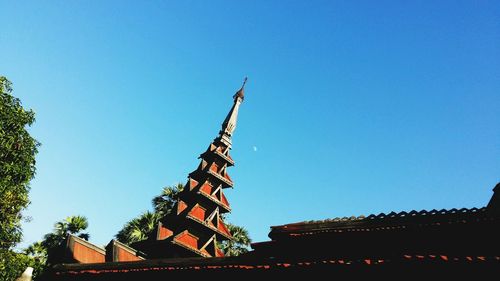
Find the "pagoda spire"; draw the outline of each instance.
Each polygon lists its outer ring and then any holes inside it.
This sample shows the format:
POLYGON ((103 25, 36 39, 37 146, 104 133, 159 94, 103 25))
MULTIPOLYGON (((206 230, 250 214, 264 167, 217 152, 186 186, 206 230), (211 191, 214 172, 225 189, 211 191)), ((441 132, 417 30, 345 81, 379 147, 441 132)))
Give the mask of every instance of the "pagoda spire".
POLYGON ((221 257, 225 254, 219 249, 219 242, 232 239, 231 233, 225 224, 223 214, 231 211, 229 203, 224 194, 225 189, 233 186, 233 182, 226 169, 234 165, 234 161, 230 155, 232 136, 236 126, 239 107, 244 98, 244 88, 247 78, 245 78, 243 84, 233 97, 234 102, 223 124, 218 136, 212 141, 206 151, 199 156, 200 162, 196 170, 188 174, 188 180, 183 190, 179 193, 178 198, 171 212, 161 219, 155 230, 147 240, 134 243, 132 247, 147 254, 147 258, 192 257, 221 257))
POLYGON ((246 76, 241 87, 235 94, 233 97, 234 103, 231 109, 225 119, 222 125, 222 128, 219 134, 218 138, 226 145, 231 148, 232 144, 231 138, 233 133, 236 128, 238 114, 239 106, 243 102, 244 98, 244 88, 247 81, 247 77, 246 76))

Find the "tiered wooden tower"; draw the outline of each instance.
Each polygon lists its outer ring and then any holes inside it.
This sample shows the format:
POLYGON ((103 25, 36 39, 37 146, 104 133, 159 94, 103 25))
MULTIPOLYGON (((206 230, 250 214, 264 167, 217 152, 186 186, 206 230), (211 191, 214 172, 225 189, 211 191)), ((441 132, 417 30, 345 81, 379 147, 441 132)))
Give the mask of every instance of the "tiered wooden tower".
POLYGON ((244 99, 244 89, 246 78, 243 84, 233 97, 234 101, 233 105, 222 125, 219 134, 200 157, 201 161, 197 169, 189 174, 187 183, 181 193, 172 213, 165 216, 159 224, 154 234, 150 239, 132 245, 133 247, 146 253, 148 258, 185 257, 199 256, 204 257, 221 257, 225 255, 218 247, 218 241, 233 239, 223 220, 222 214, 230 212, 230 207, 223 190, 234 185, 226 169, 235 164, 229 153, 232 146, 231 138, 236 126, 239 107, 244 99))

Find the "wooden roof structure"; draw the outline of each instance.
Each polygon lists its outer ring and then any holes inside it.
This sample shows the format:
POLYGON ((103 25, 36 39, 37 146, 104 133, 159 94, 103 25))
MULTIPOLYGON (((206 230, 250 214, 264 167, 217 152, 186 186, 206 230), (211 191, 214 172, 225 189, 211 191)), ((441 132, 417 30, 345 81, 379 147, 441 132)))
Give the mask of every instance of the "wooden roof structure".
POLYGON ((136 280, 183 277, 188 278, 266 277, 275 276, 282 278, 309 278, 318 274, 335 278, 344 277, 349 278, 394 276, 433 279, 440 277, 448 278, 475 278, 500 273, 500 214, 499 201, 500 183, 494 189, 494 194, 486 207, 478 208, 403 212, 356 217, 342 218, 294 223, 272 227, 269 236, 272 240, 252 244, 253 251, 239 257, 156 259, 131 262, 116 262, 81 264, 62 264, 55 266, 45 278, 49 280, 136 280))

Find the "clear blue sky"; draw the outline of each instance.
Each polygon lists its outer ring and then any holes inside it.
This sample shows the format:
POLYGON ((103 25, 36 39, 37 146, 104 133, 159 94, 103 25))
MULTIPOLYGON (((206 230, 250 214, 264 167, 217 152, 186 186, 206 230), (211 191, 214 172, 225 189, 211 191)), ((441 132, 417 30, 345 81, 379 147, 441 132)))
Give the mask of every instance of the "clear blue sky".
POLYGON ((25 244, 38 240, 52 228, 54 222, 70 215, 80 214, 89 217, 91 240, 100 245, 106 244, 126 221, 151 208, 150 201, 164 186, 186 181, 186 175, 197 167, 199 155, 216 135, 244 76, 250 77, 233 142, 233 155, 237 165, 229 170, 236 187, 226 192, 233 209, 229 221, 246 227, 255 241, 267 240, 268 226, 301 221, 402 210, 484 206, 492 195, 491 190, 500 179, 500 1, 105 1, 1 1, 0 6, 0 72, 13 82, 14 94, 36 112, 37 121, 30 131, 42 144, 37 159, 37 175, 32 183, 31 204, 26 214, 34 219, 24 225, 25 244))

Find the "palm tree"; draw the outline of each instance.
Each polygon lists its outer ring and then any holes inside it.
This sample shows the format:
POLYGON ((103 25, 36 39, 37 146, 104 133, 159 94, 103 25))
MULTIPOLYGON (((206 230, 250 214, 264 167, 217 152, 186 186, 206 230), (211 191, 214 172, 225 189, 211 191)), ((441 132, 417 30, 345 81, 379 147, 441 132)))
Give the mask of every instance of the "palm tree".
MULTIPOLYGON (((248 232, 245 228, 228 223, 227 226, 229 231, 233 237, 233 240, 225 241, 221 242, 219 246, 226 256, 236 256, 248 252, 248 248, 251 242, 248 232)), ((184 185, 180 183, 173 186, 166 187, 163 189, 161 194, 153 198, 152 203, 156 213, 159 213, 162 217, 165 215, 170 213, 174 207, 177 200, 180 192, 184 189, 184 185)), ((225 219, 225 216, 222 217, 225 219)))
POLYGON ((43 246, 41 242, 37 241, 39 242, 35 242, 27 247, 28 248, 24 249, 24 253, 30 257, 31 257, 37 262, 43 265, 46 263, 47 257, 47 249, 43 246))
POLYGON ((164 187, 161 193, 153 198, 152 201, 154 212, 147 211, 141 215, 127 222, 119 232, 114 236, 121 242, 127 244, 139 241, 146 240, 154 229, 162 217, 170 213, 174 207, 177 201, 179 193, 184 189, 184 185, 180 183, 176 184, 176 185, 164 187))
POLYGON ((44 247, 49 251, 54 248, 60 245, 66 238, 68 234, 72 234, 77 236, 88 241, 90 234, 82 232, 88 227, 88 222, 86 217, 82 216, 70 216, 63 220, 55 223, 53 232, 45 235, 43 240, 40 245, 44 247))
POLYGON ((125 224, 123 228, 116 234, 116 238, 123 243, 128 244, 139 241, 146 240, 151 233, 155 228, 159 221, 161 217, 159 213, 147 211, 138 217, 133 219, 125 224))
MULTIPOLYGON (((161 193, 152 199, 152 204, 154 208, 154 212, 147 211, 140 216, 129 221, 124 226, 115 236, 120 242, 127 244, 147 239, 158 223, 161 219, 172 211, 178 199, 179 194, 183 191, 184 185, 180 183, 176 184, 176 185, 164 187, 161 193)), ((236 256, 248 252, 248 248, 251 242, 248 232, 245 228, 228 223, 227 226, 229 231, 233 237, 233 240, 221 242, 219 246, 226 256, 236 256)))
POLYGON ((224 241, 220 243, 219 248, 223 251, 225 256, 237 256, 244 253, 248 252, 248 247, 250 246, 251 240, 248 232, 245 228, 231 224, 232 223, 227 223, 226 225, 228 229, 232 236, 231 240, 224 241))
POLYGON ((152 199, 152 204, 155 212, 163 216, 169 214, 174 207, 177 201, 179 193, 184 189, 184 185, 182 183, 178 183, 178 184, 171 186, 164 187, 160 195, 156 196, 152 199))

